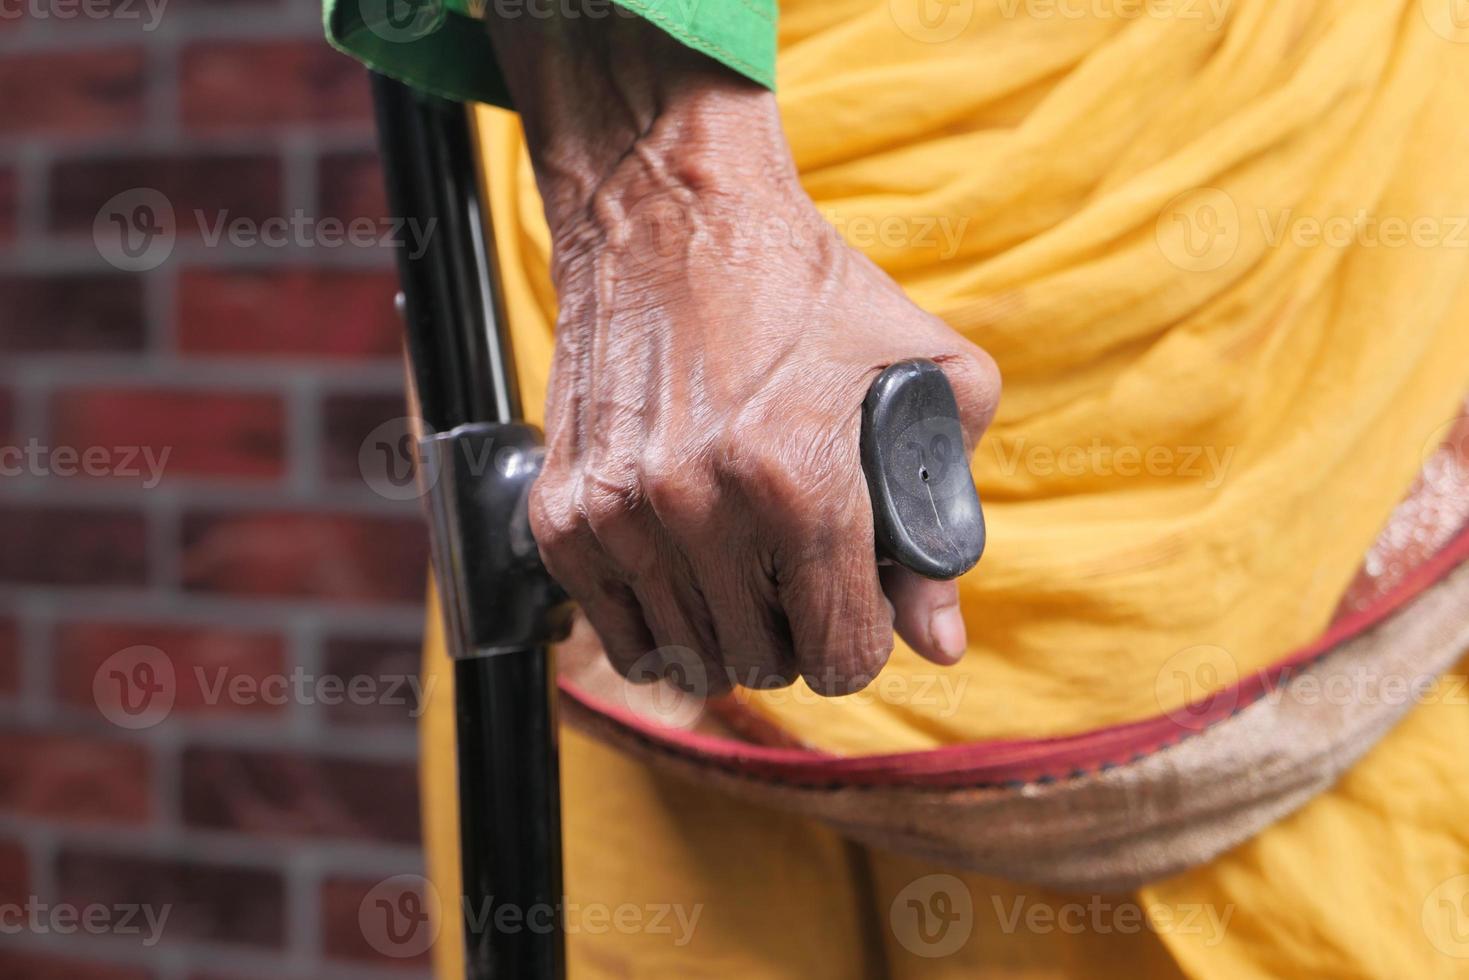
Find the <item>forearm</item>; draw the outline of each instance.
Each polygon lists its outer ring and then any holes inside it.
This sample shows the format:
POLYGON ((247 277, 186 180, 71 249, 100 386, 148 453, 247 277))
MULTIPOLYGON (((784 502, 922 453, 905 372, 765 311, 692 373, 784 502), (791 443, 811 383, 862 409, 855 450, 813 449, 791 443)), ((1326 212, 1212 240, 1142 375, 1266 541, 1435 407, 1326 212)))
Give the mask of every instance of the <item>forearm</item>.
POLYGON ((536 176, 553 234, 569 226, 616 219, 616 215, 596 214, 598 208, 617 212, 620 199, 644 197, 663 188, 717 194, 722 187, 737 188, 752 181, 793 185, 795 179, 771 92, 683 45, 641 18, 614 15, 602 18, 493 18, 486 24, 525 131, 536 176))

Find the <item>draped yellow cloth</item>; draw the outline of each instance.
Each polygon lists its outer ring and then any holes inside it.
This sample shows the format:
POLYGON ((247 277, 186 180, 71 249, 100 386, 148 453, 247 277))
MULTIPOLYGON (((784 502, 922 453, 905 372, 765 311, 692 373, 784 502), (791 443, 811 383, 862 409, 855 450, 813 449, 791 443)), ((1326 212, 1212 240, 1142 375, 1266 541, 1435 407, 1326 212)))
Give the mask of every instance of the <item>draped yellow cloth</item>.
MULTIPOLYGON (((901 647, 872 694, 824 702, 797 689, 746 696, 751 708, 811 744, 840 753, 901 751, 981 739, 1073 733, 1168 712, 1319 635, 1372 538, 1444 432, 1469 384, 1469 14, 1457 0, 793 0, 782 5, 779 98, 805 188, 832 222, 927 308, 994 354, 1005 378, 1004 402, 973 466, 991 527, 987 556, 960 584, 971 650, 942 676, 901 647)), ((1451 696, 1420 706, 1332 791, 1224 858, 1134 896, 1147 925, 1126 929, 1119 899, 1075 929, 1014 918, 1015 909, 1065 910, 1089 900, 965 875, 974 933, 959 950, 933 959, 914 952, 891 923, 905 886, 943 869, 847 846, 824 827, 748 808, 669 781, 573 734, 566 743, 568 886, 572 901, 704 904, 688 946, 653 931, 571 935, 573 977, 1147 976, 1456 976, 1469 968, 1469 785, 1469 710, 1451 696)), ((514 116, 486 109, 480 120, 527 408, 543 403, 556 301, 546 275, 547 234, 514 116)), ((452 744, 442 683, 425 723, 430 841, 437 880, 452 883, 452 744)), ((457 939, 444 937, 440 967, 455 976, 457 939)), ((428 669, 442 670, 441 644, 432 641, 428 669)))

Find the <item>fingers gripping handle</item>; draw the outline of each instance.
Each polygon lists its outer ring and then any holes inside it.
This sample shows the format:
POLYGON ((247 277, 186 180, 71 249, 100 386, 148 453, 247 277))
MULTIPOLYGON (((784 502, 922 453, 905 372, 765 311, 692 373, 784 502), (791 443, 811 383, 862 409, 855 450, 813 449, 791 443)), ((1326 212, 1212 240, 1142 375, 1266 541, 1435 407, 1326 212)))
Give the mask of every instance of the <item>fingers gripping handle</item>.
POLYGON ((977 564, 985 545, 985 527, 980 501, 972 479, 955 397, 943 370, 932 360, 915 359, 892 364, 872 383, 862 407, 861 460, 871 499, 878 556, 932 579, 954 579, 977 564))
MULTIPOLYGON (((446 433, 424 435, 419 442, 419 477, 427 486, 434 559, 446 609, 463 641, 453 655, 463 657, 518 650, 563 638, 570 625, 570 606, 541 563, 527 515, 528 497, 544 456, 538 429, 521 422, 468 424, 446 433), (479 546, 467 552, 460 546, 471 539, 479 546)), ((985 541, 984 522, 971 476, 953 392, 939 366, 928 360, 908 360, 887 368, 871 386, 862 408, 861 459, 872 502, 878 557, 934 579, 955 578, 977 563, 985 541)))

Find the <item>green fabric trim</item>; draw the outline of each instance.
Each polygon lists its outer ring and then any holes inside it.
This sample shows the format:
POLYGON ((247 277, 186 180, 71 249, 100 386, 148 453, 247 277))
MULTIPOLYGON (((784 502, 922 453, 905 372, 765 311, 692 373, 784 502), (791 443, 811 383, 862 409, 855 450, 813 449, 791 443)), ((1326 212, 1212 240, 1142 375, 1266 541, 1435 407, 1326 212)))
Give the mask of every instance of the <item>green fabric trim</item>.
POLYGON ((774 88, 776 0, 613 0, 621 12, 605 0, 324 0, 323 21, 326 36, 331 45, 382 73, 444 98, 509 106, 509 97, 481 19, 487 3, 494 16, 556 16, 569 5, 584 16, 642 16, 676 39, 769 88, 774 88))

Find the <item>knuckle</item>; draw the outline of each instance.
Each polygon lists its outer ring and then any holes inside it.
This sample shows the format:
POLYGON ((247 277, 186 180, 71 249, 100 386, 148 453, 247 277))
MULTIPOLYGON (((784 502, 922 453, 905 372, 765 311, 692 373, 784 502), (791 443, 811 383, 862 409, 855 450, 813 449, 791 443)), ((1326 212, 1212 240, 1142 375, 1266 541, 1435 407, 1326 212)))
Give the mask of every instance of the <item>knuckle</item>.
POLYGON ((808 507, 811 495, 801 464, 777 447, 768 446, 748 451, 742 459, 736 477, 741 490, 756 506, 758 512, 775 522, 785 525, 798 518, 808 507))
POLYGON ((643 493, 656 513, 664 520, 698 519, 704 515, 711 495, 704 481, 698 479, 691 466, 684 465, 684 456, 675 449, 650 449, 644 455, 639 467, 639 481, 643 493))
POLYGON ((989 354, 977 345, 964 341, 961 348, 936 358, 951 382, 963 421, 970 437, 975 438, 989 425, 999 404, 1002 386, 1001 374, 997 364, 989 354))
POLYGON ((570 506, 564 483, 559 482, 543 474, 532 486, 527 509, 532 532, 542 551, 558 551, 575 540, 580 531, 580 522, 575 508, 570 506))
POLYGON ((583 472, 579 488, 581 507, 590 528, 595 534, 602 535, 621 526, 636 513, 639 495, 638 484, 634 472, 626 465, 601 462, 587 467, 583 472))

